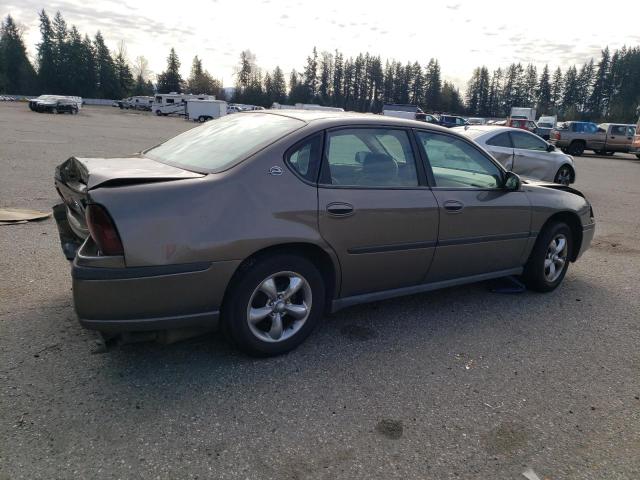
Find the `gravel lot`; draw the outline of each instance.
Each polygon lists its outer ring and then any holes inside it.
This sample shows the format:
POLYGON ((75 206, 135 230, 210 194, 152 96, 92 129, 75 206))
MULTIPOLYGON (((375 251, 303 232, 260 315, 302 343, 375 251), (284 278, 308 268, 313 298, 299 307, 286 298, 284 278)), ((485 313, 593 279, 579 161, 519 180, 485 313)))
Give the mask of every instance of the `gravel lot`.
MULTIPOLYGON (((587 155, 577 159, 578 187, 592 200, 598 224, 593 247, 570 269, 562 287, 550 294, 497 295, 484 283, 350 308, 330 317, 302 347, 286 356, 264 360, 249 359, 228 347, 215 333, 172 345, 134 344, 101 352, 94 333, 79 328, 72 309, 69 267, 61 252, 53 220, 0 228, 0 479, 38 478, 385 479, 524 479, 523 472, 530 467, 542 479, 640 479, 640 161, 625 155, 603 158, 587 155)), ((109 156, 134 152, 191 127, 183 120, 127 112, 107 107, 86 107, 78 116, 35 114, 25 104, 0 104, 0 206, 49 209, 57 199, 52 180, 54 167, 73 154, 109 156)))

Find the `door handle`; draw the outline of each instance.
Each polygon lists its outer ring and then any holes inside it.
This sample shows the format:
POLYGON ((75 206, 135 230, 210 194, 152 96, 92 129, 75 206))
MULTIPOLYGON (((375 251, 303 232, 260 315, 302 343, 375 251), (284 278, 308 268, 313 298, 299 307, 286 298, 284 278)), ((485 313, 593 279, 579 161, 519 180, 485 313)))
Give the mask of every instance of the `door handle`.
POLYGON ((444 206, 445 210, 451 213, 456 213, 460 212, 464 208, 464 204, 462 202, 455 200, 448 200, 444 202, 444 206))
POLYGON ((334 202, 327 205, 326 209, 329 215, 336 217, 344 217, 352 215, 354 212, 354 208, 351 204, 343 202, 334 202))
POLYGON ((610 139, 615 139, 616 137, 615 136, 611 136, 610 139))

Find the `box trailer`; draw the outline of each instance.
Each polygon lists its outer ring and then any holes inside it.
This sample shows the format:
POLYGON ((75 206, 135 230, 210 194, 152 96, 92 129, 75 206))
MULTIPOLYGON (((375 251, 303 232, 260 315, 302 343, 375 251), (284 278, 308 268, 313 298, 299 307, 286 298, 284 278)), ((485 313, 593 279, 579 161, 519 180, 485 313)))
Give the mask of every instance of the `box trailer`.
POLYGON ((188 99, 186 103, 186 116, 185 114, 186 120, 204 122, 210 120, 219 118, 227 114, 227 102, 222 100, 196 99, 188 99))
POLYGON ((211 95, 201 95, 185 94, 173 92, 167 94, 157 94, 154 98, 151 109, 153 113, 159 116, 165 116, 173 114, 180 115, 185 115, 186 102, 190 99, 211 100, 215 100, 215 96, 211 95))

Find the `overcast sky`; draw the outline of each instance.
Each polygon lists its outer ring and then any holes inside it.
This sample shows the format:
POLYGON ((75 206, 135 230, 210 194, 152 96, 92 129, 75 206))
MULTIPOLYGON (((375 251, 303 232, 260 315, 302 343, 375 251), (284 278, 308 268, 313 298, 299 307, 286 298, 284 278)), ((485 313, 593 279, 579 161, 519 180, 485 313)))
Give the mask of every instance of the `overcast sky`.
POLYGON ((279 64, 287 74, 293 68, 302 70, 305 59, 315 45, 319 51, 339 49, 348 56, 367 51, 404 62, 416 60, 425 65, 432 56, 440 61, 444 76, 463 89, 474 67, 484 64, 491 69, 514 62, 533 63, 540 67, 547 63, 554 68, 583 63, 591 57, 597 57, 604 46, 612 48, 640 44, 640 2, 633 0, 618 5, 592 1, 531 2, 492 0, 444 0, 440 1, 378 0, 351 1, 347 0, 293 1, 265 0, 185 0, 180 2, 95 0, 0 0, 0 14, 4 17, 8 12, 24 27, 30 55, 34 58, 39 36, 37 12, 44 7, 51 17, 60 9, 67 22, 93 37, 99 29, 113 50, 121 40, 125 41, 130 60, 141 54, 147 58, 154 73, 160 73, 165 67, 169 49, 174 46, 182 62, 182 74, 187 77, 194 54, 201 57, 207 70, 227 86, 235 84, 234 69, 241 51, 248 48, 256 55, 259 66, 270 70, 279 64))

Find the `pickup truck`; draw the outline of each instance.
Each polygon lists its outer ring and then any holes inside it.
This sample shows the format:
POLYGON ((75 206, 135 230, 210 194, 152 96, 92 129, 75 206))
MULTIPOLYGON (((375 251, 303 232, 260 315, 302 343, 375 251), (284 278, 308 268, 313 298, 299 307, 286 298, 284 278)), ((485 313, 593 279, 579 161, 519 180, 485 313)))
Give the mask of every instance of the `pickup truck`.
POLYGON ((565 153, 576 156, 581 156, 585 150, 591 150, 600 155, 612 155, 616 152, 630 152, 636 125, 606 123, 598 125, 591 122, 570 121, 559 123, 550 133, 550 143, 561 149, 565 153))

